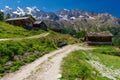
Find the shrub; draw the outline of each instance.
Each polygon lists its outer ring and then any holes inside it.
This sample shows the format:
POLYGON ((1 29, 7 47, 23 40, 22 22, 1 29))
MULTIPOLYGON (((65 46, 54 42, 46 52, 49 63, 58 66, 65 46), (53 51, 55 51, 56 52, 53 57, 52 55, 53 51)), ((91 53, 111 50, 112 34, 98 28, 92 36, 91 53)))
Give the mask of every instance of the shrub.
POLYGON ((3 74, 7 72, 14 71, 18 70, 22 65, 29 63, 42 56, 45 54, 49 53, 49 52, 54 50, 58 48, 58 47, 57 43, 60 42, 67 42, 69 44, 78 42, 77 41, 77 39, 73 38, 69 35, 63 35, 58 33, 52 32, 51 31, 49 36, 48 34, 48 36, 36 39, 28 39, 24 40, 12 41, 8 41, 0 42, 0 64, 1 66, 5 66, 4 69, 1 69, 0 74, 3 74), (13 59, 17 56, 19 58, 21 59, 13 59), (11 64, 7 64, 7 62, 12 62, 12 66, 11 64), (25 53, 28 53, 26 52, 31 53, 26 55, 25 53), (36 50, 39 53, 35 53, 36 50), (9 67, 6 67, 7 66, 9 67))

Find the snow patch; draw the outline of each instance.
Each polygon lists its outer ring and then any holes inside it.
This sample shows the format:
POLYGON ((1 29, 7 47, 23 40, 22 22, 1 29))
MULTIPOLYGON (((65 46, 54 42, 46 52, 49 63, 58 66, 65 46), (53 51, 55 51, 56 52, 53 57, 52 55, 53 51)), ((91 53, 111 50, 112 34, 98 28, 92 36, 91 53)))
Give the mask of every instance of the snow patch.
POLYGON ((89 16, 89 19, 94 20, 95 20, 95 18, 91 16, 89 16))
POLYGON ((68 20, 68 15, 60 15, 58 16, 64 20, 68 20))
POLYGON ((32 6, 32 11, 40 11, 35 5, 33 8, 32 6))
POLYGON ((21 16, 25 15, 25 13, 23 9, 19 7, 17 7, 17 10, 12 13, 14 14, 19 15, 23 15, 21 16))
POLYGON ((32 15, 32 14, 31 11, 32 13, 32 8, 28 7, 26 7, 26 13, 32 15))
POLYGON ((79 18, 84 18, 84 16, 80 15, 79 18))
POLYGON ((69 18, 73 20, 77 18, 74 17, 69 18))
POLYGON ((61 15, 58 16, 61 18, 63 18, 63 16, 61 15))
POLYGON ((47 18, 49 18, 51 17, 47 15, 46 19, 47 18))
POLYGON ((65 9, 62 10, 66 11, 70 11, 71 10, 65 9))
POLYGON ((66 15, 64 16, 63 17, 64 20, 68 20, 68 15, 66 15))
POLYGON ((3 12, 5 11, 3 10, 2 8, 0 11, 3 12))
POLYGON ((8 6, 5 6, 5 10, 11 10, 13 9, 8 6))

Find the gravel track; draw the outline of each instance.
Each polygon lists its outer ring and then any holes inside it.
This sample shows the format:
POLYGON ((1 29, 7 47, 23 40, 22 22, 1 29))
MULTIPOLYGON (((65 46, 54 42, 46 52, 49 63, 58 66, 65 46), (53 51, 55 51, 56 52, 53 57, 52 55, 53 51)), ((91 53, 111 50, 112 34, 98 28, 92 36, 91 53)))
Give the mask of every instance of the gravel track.
POLYGON ((60 70, 61 62, 62 64, 62 59, 68 54, 75 50, 79 50, 80 49, 85 50, 89 48, 85 48, 73 45, 70 45, 66 46, 62 48, 48 54, 47 54, 31 63, 24 66, 20 68, 21 69, 13 73, 10 73, 1 78, 1 80, 59 80, 60 76, 61 78, 60 70))
POLYGON ((43 37, 49 35, 49 33, 43 33, 41 34, 29 37, 21 38, 8 38, 0 39, 0 41, 8 41, 13 40, 13 41, 26 39, 33 39, 43 37))

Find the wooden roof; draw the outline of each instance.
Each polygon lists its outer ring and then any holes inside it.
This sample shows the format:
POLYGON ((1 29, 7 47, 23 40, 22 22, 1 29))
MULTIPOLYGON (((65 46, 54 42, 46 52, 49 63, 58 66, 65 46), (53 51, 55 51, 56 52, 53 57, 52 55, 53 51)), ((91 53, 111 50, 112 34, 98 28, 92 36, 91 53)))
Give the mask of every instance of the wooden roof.
POLYGON ((112 37, 113 36, 112 33, 111 33, 108 31, 104 31, 102 32, 91 32, 87 33, 87 35, 85 36, 92 37, 109 37, 107 36, 112 37))
POLYGON ((31 22, 35 22, 34 21, 32 18, 26 17, 19 17, 15 18, 11 18, 4 20, 8 22, 10 21, 14 21, 23 20, 28 20, 28 18, 31 22))
POLYGON ((10 18, 5 21, 8 21, 19 20, 29 19, 29 17, 19 17, 17 18, 10 18))

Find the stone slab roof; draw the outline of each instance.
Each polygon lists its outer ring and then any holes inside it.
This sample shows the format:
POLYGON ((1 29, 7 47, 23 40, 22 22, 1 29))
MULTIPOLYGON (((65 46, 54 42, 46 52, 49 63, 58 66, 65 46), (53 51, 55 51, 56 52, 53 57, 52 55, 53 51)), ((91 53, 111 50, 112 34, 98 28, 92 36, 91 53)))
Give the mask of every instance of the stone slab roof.
POLYGON ((28 17, 19 17, 17 18, 10 18, 5 20, 5 21, 9 21, 18 20, 24 20, 30 18, 28 17))
POLYGON ((112 33, 111 33, 108 31, 105 31, 101 32, 91 32, 87 33, 87 35, 85 36, 92 37, 103 37, 101 36, 105 37, 109 37, 107 36, 112 37, 113 36, 112 33))

